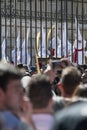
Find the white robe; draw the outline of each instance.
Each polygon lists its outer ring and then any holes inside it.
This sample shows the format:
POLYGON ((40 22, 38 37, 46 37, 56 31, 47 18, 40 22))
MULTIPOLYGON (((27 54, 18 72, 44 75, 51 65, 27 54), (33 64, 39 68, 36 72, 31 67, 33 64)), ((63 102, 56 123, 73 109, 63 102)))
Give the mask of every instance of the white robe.
POLYGON ((83 40, 83 45, 82 45, 82 39, 81 42, 78 41, 78 46, 77 46, 77 40, 75 40, 75 42, 74 42, 74 49, 77 49, 77 61, 76 62, 77 64, 82 65, 83 64, 83 59, 84 57, 83 57, 83 52, 84 50, 81 50, 83 46, 83 49, 86 47, 86 41, 85 40, 83 40), (77 48, 78 47, 78 48, 77 48), (80 51, 79 51, 80 50, 80 51))
POLYGON ((56 52, 57 50, 57 58, 61 58, 63 55, 64 54, 62 50, 61 49, 61 38, 60 40, 58 36, 57 39, 57 47, 56 44, 56 40, 55 36, 52 40, 52 49, 55 49, 55 53, 54 57, 56 57, 56 52), (57 48, 58 49, 56 49, 56 48, 57 48), (61 51, 62 51, 62 52, 61 53, 61 51))
POLYGON ((68 60, 71 61, 72 61, 72 47, 71 43, 68 42, 68 60))

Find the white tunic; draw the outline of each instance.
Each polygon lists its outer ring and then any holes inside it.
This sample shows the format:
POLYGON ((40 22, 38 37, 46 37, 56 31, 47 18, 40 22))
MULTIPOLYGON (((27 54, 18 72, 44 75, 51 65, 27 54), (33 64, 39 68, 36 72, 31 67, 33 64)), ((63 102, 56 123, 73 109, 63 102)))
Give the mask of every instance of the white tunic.
POLYGON ((79 41, 78 39, 78 47, 77 44, 77 40, 75 40, 74 45, 74 49, 77 49, 77 59, 76 63, 78 63, 80 65, 84 64, 83 63, 83 59, 82 55, 83 57, 83 51, 85 50, 82 50, 86 47, 86 42, 87 41, 83 40, 83 45, 82 44, 82 40, 79 41), (83 46, 83 49, 82 48, 83 46))
POLYGON ((72 47, 71 43, 68 42, 68 60, 71 61, 72 61, 72 47))
POLYGON ((61 51, 61 38, 60 40, 58 36, 57 39, 57 46, 56 43, 56 39, 55 36, 52 40, 52 49, 55 49, 55 53, 54 57, 56 57, 56 50, 57 52, 57 57, 60 58, 63 56, 63 50, 62 52, 63 48, 61 51))

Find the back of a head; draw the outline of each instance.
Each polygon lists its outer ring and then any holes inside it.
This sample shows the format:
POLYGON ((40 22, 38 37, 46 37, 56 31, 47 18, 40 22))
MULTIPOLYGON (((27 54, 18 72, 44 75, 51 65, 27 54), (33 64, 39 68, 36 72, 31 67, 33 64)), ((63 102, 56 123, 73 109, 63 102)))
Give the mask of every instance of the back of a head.
POLYGON ((29 88, 28 95, 33 105, 33 108, 45 108, 48 104, 49 100, 52 98, 52 94, 50 81, 48 77, 46 75, 42 74, 41 76, 41 74, 39 75, 33 76, 29 84, 29 88))
POLYGON ((20 70, 19 71, 22 73, 25 73, 27 70, 28 72, 28 70, 27 66, 20 63, 21 64, 19 64, 15 67, 20 70))
POLYGON ((73 98, 74 96, 80 98, 78 97, 83 98, 87 98, 87 84, 83 84, 85 85, 79 85, 76 89, 73 95, 73 98))
POLYGON ((68 67, 64 69, 62 73, 61 80, 62 85, 65 92, 70 94, 71 92, 71 95, 79 84, 80 84, 81 80, 81 74, 79 70, 75 67, 68 67))
POLYGON ((65 67, 71 66, 71 64, 69 60, 67 59, 69 58, 62 58, 61 60, 60 58, 62 68, 67 68, 65 67))
POLYGON ((19 63, 21 64, 19 64, 15 67, 19 67, 17 68, 21 69, 23 68, 23 64, 19 63))
POLYGON ((5 92, 6 90, 6 86, 9 82, 10 80, 21 79, 22 75, 19 71, 19 70, 15 68, 12 64, 6 63, 7 64, 0 62, 0 88, 4 90, 5 92))

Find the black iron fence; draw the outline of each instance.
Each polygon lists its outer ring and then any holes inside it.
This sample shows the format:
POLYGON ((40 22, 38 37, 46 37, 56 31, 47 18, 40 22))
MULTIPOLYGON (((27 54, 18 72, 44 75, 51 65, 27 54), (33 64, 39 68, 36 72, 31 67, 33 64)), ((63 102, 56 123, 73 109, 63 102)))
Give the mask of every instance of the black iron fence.
POLYGON ((16 64, 20 63, 29 64, 33 65, 35 62, 36 53, 38 54, 38 57, 43 58, 57 58, 66 57, 73 62, 80 64, 82 64, 86 63, 87 49, 86 41, 87 39, 87 1, 85 0, 2 0, 0 3, 0 58, 5 60, 6 59, 15 63, 16 64), (35 51, 36 48, 36 52, 35 51))

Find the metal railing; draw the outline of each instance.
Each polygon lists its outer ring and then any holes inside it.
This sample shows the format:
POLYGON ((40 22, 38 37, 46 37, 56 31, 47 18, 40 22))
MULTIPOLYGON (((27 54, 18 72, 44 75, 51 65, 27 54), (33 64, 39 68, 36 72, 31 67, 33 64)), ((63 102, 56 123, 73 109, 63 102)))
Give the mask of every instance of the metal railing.
POLYGON ((77 57, 77 64, 81 64, 87 63, 86 62, 86 43, 84 46, 84 42, 86 42, 87 23, 87 4, 86 0, 55 0, 55 6, 54 8, 53 4, 52 0, 51 0, 49 4, 48 5, 49 0, 44 0, 44 2, 39 0, 33 0, 35 1, 31 0, 29 2, 29 8, 27 5, 27 0, 24 1, 26 2, 22 2, 22 0, 19 1, 21 2, 17 2, 17 0, 12 1, 10 0, 9 3, 5 0, 4 0, 0 2, 0 52, 0 59, 9 57, 7 58, 11 61, 13 60, 17 65, 19 62, 27 64, 28 62, 29 56, 30 58, 30 63, 28 63, 32 65, 35 64, 35 52, 34 48, 37 47, 36 42, 38 35, 39 31, 40 32, 40 36, 38 40, 38 44, 37 52, 40 58, 46 58, 50 57, 51 58, 55 57, 56 58, 66 57, 68 58, 71 54, 71 61, 74 62, 74 52, 78 50, 77 57), (82 51, 81 56, 82 60, 81 63, 79 61, 79 52, 82 51), (2 49, 4 42, 5 44, 3 49, 3 53, 5 50, 5 54, 2 53, 2 49), (75 24, 75 16, 77 21, 75 24), (33 11, 33 6, 35 9, 35 11, 33 11), (80 46, 79 48, 80 44, 82 44, 81 47, 80 46), (44 5, 44 10, 43 7, 43 3, 44 5), (65 42, 64 40, 65 37, 65 42), (75 43, 76 45, 73 44, 75 43), (71 47, 68 46, 70 45, 71 47), (12 53, 13 50, 13 55, 12 53), (22 58, 25 57, 24 59, 22 58))

